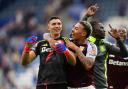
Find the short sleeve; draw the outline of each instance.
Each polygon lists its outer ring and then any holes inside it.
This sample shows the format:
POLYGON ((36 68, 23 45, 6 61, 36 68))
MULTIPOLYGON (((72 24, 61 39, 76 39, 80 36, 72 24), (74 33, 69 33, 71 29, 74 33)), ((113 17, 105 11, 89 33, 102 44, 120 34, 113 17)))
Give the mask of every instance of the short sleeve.
POLYGON ((31 47, 31 50, 34 51, 37 56, 38 54, 38 50, 37 46, 38 48, 38 43, 37 43, 31 47))
POLYGON ((95 59, 97 55, 97 48, 95 44, 93 43, 89 43, 87 48, 87 52, 86 57, 87 57, 91 58, 95 60, 95 59))

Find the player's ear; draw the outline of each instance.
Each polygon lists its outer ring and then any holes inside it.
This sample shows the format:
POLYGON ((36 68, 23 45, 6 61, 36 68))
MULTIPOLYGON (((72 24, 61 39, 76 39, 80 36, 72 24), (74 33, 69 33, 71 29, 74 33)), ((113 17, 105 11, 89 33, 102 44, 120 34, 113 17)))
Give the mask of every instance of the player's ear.
POLYGON ((49 28, 50 24, 48 22, 48 26, 47 27, 49 32, 49 28))
POLYGON ((88 34, 85 32, 84 32, 80 35, 85 36, 88 34))

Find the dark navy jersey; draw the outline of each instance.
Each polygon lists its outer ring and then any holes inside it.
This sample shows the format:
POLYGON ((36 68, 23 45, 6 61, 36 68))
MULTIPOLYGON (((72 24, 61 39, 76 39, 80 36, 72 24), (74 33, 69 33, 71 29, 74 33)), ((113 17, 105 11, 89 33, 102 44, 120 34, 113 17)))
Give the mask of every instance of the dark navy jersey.
MULTIPOLYGON (((39 55, 40 59, 39 71, 38 76, 37 87, 38 85, 42 85, 57 84, 66 83, 66 78, 67 72, 66 74, 67 66, 67 62, 66 57, 65 55, 61 53, 61 54, 56 52, 52 49, 47 41, 43 40, 40 41, 36 44, 34 45, 32 49, 35 53, 37 55, 39 55)), ((60 38, 56 40, 60 40, 65 41, 61 38, 60 38)))
POLYGON ((109 55, 109 59, 107 63, 108 65, 108 81, 109 89, 128 89, 125 87, 128 87, 128 57, 125 57, 125 58, 113 55, 109 55))
MULTIPOLYGON (((86 70, 83 65, 80 61, 78 57, 76 59, 76 65, 74 66, 70 66, 69 64, 68 69, 68 86, 71 87, 76 88, 81 87, 85 87, 93 84, 93 72, 92 71, 93 67, 90 71, 86 71, 86 70)), ((94 44, 93 46, 89 44, 91 43, 86 44, 82 44, 82 45, 75 43, 78 47, 79 46, 83 53, 87 58, 87 56, 90 57, 88 56, 89 54, 91 58, 91 53, 88 52, 91 52, 91 47, 94 47, 94 50, 96 46, 94 44), (88 51, 89 48, 90 51, 88 51)), ((97 48, 96 51, 97 53, 97 48)))
POLYGON ((97 57, 96 57, 94 65, 94 75, 95 85, 97 89, 107 89, 108 85, 107 80, 107 63, 108 55, 111 54, 115 55, 126 56, 128 54, 127 51, 127 50, 124 44, 121 40, 117 40, 117 44, 119 45, 119 48, 118 48, 111 44, 103 40, 100 40, 95 38, 91 36, 89 37, 89 41, 95 43, 97 47, 98 51, 97 57))

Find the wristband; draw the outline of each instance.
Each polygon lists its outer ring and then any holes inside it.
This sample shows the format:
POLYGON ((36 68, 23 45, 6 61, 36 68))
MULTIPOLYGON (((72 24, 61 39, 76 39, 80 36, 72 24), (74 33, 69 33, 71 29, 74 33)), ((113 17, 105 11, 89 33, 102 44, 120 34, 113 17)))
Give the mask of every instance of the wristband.
POLYGON ((66 51, 63 53, 67 56, 70 56, 70 53, 67 48, 66 51))
POLYGON ((69 64, 74 64, 74 59, 73 61, 70 57, 70 53, 68 49, 66 49, 66 51, 64 53, 67 58, 68 56, 67 60, 69 64))
POLYGON ((24 50, 25 53, 29 53, 30 49, 29 47, 25 47, 24 50))

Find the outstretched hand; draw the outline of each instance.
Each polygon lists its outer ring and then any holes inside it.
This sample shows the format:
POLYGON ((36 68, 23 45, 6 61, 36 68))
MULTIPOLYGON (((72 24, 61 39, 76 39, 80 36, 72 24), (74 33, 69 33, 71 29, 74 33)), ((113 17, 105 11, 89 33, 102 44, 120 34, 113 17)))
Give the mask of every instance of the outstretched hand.
POLYGON ((25 43, 30 47, 36 43, 37 41, 37 36, 31 36, 27 38, 26 37, 25 43))
POLYGON ((99 7, 98 6, 97 4, 93 4, 95 5, 91 5, 90 8, 89 6, 86 12, 85 11, 85 15, 89 17, 94 15, 97 11, 99 7))
POLYGON ((110 31, 107 32, 112 36, 112 37, 116 39, 120 39, 120 35, 118 31, 118 29, 113 28, 109 23, 110 31))
POLYGON ((67 49, 67 48, 63 42, 59 41, 57 43, 56 42, 54 47, 53 45, 54 50, 59 53, 64 53, 67 49))

